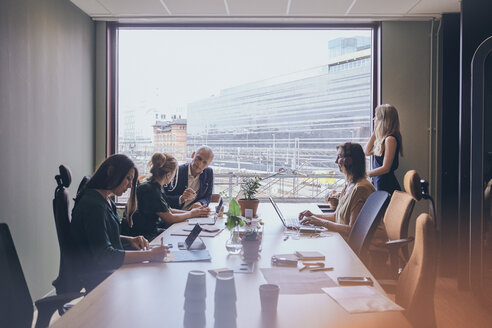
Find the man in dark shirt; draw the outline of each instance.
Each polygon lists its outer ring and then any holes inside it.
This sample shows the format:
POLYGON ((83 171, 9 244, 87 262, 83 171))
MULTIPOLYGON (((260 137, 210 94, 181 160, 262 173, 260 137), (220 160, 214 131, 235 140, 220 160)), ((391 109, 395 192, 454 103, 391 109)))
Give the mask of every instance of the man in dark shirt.
POLYGON ((192 161, 186 164, 180 165, 175 178, 172 183, 165 187, 165 192, 169 201, 170 208, 188 210, 195 207, 206 206, 210 203, 213 187, 213 170, 208 167, 212 161, 214 156, 213 151, 208 146, 200 146, 192 155, 192 161))

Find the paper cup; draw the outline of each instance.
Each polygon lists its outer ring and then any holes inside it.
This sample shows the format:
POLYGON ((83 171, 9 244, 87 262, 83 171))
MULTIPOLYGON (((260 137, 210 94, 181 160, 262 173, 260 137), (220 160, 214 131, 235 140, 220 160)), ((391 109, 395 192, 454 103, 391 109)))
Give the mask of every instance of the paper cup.
POLYGON ((277 308, 279 293, 279 286, 274 284, 264 284, 259 286, 259 291, 261 304, 262 312, 266 314, 274 314, 277 312, 277 308))
POLYGON ((229 271, 219 272, 216 277, 215 300, 226 300, 230 302, 236 302, 236 291, 235 286, 234 277, 233 273, 229 271))
POLYGON ((206 280, 205 271, 193 270, 189 272, 184 294, 185 298, 196 299, 204 299, 206 296, 206 280))

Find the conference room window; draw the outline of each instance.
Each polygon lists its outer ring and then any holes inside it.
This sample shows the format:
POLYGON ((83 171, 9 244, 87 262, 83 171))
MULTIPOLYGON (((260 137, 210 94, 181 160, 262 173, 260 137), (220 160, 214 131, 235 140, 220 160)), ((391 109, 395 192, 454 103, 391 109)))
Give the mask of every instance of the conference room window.
POLYGON ((215 193, 222 192, 235 197, 242 177, 256 174, 265 178, 259 197, 271 196, 288 199, 322 199, 329 189, 340 189, 343 184, 342 177, 335 162, 337 145, 349 141, 364 144, 370 136, 374 98, 374 29, 368 26, 361 28, 317 28, 239 29, 230 28, 184 29, 149 29, 122 27, 118 28, 117 55, 117 94, 118 114, 116 152, 129 155, 136 163, 141 174, 149 171, 147 164, 154 152, 164 152, 172 154, 182 163, 188 162, 193 151, 201 145, 209 145, 216 155, 211 165, 215 174, 215 193))

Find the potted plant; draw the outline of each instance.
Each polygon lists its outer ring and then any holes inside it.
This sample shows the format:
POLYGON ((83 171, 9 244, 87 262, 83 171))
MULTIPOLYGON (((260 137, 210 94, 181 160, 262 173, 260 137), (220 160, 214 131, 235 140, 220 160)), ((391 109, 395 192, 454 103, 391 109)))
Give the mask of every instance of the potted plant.
POLYGON ((239 231, 239 227, 244 225, 244 219, 240 216, 241 212, 240 206, 235 199, 231 199, 229 203, 229 209, 227 213, 227 218, 226 225, 227 229, 231 232, 230 238, 226 242, 226 247, 227 251, 231 254, 239 254, 242 248, 241 238, 239 231))
POLYGON ((257 176, 253 177, 244 178, 241 184, 241 191, 243 194, 244 198, 240 198, 238 202, 241 208, 241 216, 245 216, 245 209, 251 209, 253 213, 252 212, 253 217, 257 217, 256 213, 258 207, 259 201, 256 197, 256 193, 257 193, 261 184, 260 182, 263 178, 257 176))

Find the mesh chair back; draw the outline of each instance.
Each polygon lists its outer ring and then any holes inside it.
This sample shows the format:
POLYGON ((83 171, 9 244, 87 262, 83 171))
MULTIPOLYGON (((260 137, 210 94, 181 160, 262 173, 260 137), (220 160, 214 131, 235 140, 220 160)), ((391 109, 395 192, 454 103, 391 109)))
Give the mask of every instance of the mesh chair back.
POLYGON ((390 197, 389 193, 382 191, 376 191, 370 195, 364 204, 353 226, 348 239, 348 243, 353 250, 363 262, 366 262, 366 257, 369 249, 369 245, 376 229, 383 217, 389 202, 390 197))
POLYGON ((437 249, 436 234, 432 218, 428 214, 424 213, 418 217, 416 222, 415 241, 413 252, 405 268, 401 274, 398 281, 395 297, 395 301, 400 305, 405 308, 405 315, 414 327, 435 327, 434 300, 434 293, 437 265, 437 249))
POLYGON ((33 315, 33 305, 32 300, 19 260, 7 223, 0 223, 0 306, 0 316, 2 323, 14 327, 31 327, 33 315))

